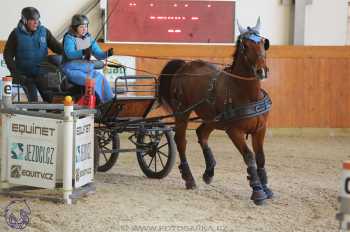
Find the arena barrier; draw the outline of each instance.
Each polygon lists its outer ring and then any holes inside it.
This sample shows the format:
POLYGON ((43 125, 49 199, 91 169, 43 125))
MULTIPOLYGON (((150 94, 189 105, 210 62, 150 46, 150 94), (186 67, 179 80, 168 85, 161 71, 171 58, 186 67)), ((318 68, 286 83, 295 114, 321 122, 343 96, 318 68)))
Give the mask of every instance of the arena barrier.
POLYGON ((95 187, 93 183, 94 175, 94 116, 95 110, 82 109, 73 105, 72 97, 66 97, 64 104, 13 104, 11 99, 12 85, 12 77, 4 77, 3 82, 1 107, 0 112, 2 123, 1 130, 1 177, 0 194, 15 197, 30 197, 55 201, 70 204, 81 197, 95 192, 95 187))

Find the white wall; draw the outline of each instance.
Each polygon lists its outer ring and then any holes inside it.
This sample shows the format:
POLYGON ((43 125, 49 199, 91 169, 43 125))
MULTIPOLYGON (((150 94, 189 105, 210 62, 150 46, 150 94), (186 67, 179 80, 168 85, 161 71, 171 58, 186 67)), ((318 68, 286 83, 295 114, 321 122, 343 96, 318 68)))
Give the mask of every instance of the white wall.
POLYGON ((305 45, 345 45, 346 43, 347 30, 348 4, 348 0, 313 0, 311 4, 306 6, 305 27, 305 45))
MULTIPOLYGON (((16 26, 20 16, 20 12, 23 7, 29 6, 33 6, 39 9, 42 23, 52 31, 55 35, 60 32, 63 28, 68 26, 71 16, 79 11, 93 0, 8 0, 1 0, 0 15, 1 18, 0 23, 0 40, 6 40, 12 29, 16 26)), ((291 6, 282 5, 280 0, 237 0, 236 3, 237 8, 236 13, 236 18, 245 26, 251 25, 255 24, 258 16, 261 16, 262 20, 262 34, 270 39, 272 44, 288 44, 290 41, 290 18, 291 6)), ((93 34, 97 32, 101 26, 101 21, 98 9, 98 5, 95 10, 88 16, 92 22, 90 25, 90 30, 93 34)))
MULTIPOLYGON (((280 0, 236 0, 236 17, 239 21, 244 27, 249 26, 254 26, 256 22, 258 16, 261 16, 262 23, 262 27, 261 34, 269 39, 271 44, 274 45, 289 44, 291 40, 291 34, 292 30, 291 23, 291 14, 292 4, 283 5, 280 0)), ((236 28, 236 35, 239 34, 237 26, 236 28)))
MULTIPOLYGON (((70 22, 71 17, 75 14, 79 12, 85 7, 90 4, 94 0, 1 0, 0 3, 1 4, 0 11, 0 40, 7 40, 8 37, 11 31, 16 27, 19 20, 21 11, 23 7, 31 6, 35 7, 40 11, 42 24, 48 28, 55 36, 64 28, 68 27, 70 22)), ((101 23, 99 10, 99 6, 98 6, 88 15, 91 23, 90 26, 90 30, 93 34, 97 32, 100 28, 101 23)))
POLYGON ((350 43, 350 0, 349 0, 347 10, 348 8, 347 21, 347 45, 349 45, 350 43))
MULTIPOLYGON (((95 0, 0 0, 0 40, 6 40, 10 32, 15 28, 20 17, 20 12, 23 7, 29 6, 33 6, 38 8, 41 14, 41 22, 47 27, 56 35, 69 25, 70 20, 72 16, 80 11, 95 0)), ((236 0, 236 17, 243 26, 254 26, 258 16, 261 16, 262 22, 262 35, 270 39, 272 45, 290 44, 292 41, 293 28, 292 21, 292 10, 294 6, 291 4, 292 0, 236 0), (288 4, 281 4, 283 2, 288 4)), ((310 45, 343 45, 346 43, 347 27, 347 4, 348 0, 313 0, 312 5, 307 6, 306 12, 305 39, 305 44, 310 45)), ((94 36, 101 27, 102 22, 100 18, 100 14, 99 5, 89 14, 90 22, 90 31, 94 36)), ((238 35, 238 30, 236 26, 236 35, 238 35)))

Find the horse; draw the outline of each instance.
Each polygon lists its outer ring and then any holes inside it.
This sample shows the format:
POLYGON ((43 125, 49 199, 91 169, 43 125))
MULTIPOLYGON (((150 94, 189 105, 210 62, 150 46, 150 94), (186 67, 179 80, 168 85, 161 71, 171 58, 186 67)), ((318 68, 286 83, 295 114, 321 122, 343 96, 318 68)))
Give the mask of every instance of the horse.
POLYGON ((239 111, 243 112, 252 110, 257 105, 253 103, 261 101, 269 95, 261 89, 261 80, 268 78, 268 68, 266 62, 266 52, 269 48, 269 39, 260 36, 260 18, 254 27, 243 28, 238 22, 240 34, 237 40, 232 65, 221 71, 212 64, 199 60, 185 62, 179 59, 169 61, 162 70, 159 77, 159 95, 161 104, 175 114, 175 140, 180 159, 179 170, 187 189, 193 189, 197 187, 189 166, 186 155, 186 132, 191 112, 195 112, 202 122, 196 130, 197 137, 204 156, 206 167, 202 178, 206 184, 210 184, 213 180, 216 163, 213 153, 208 143, 209 136, 214 129, 224 130, 243 157, 244 161, 247 166, 248 180, 252 190, 251 199, 255 204, 260 205, 267 199, 273 197, 273 192, 268 186, 267 173, 265 167, 265 156, 263 146, 267 125, 268 109, 259 114, 253 114, 249 117, 232 117, 239 116, 239 111), (252 135, 252 145, 254 153, 250 150, 245 141, 245 136, 252 135))

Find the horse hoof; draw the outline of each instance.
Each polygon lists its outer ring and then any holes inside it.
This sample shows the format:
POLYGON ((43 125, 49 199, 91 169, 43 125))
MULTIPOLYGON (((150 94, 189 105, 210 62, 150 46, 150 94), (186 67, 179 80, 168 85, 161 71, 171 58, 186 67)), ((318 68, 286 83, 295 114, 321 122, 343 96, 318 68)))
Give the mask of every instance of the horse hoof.
POLYGON ((196 189, 196 183, 193 181, 189 181, 191 182, 186 182, 186 188, 187 190, 191 190, 196 189))
POLYGON ((265 202, 265 200, 254 200, 254 204, 260 206, 264 204, 265 202))
POLYGON ((210 185, 208 184, 212 184, 211 183, 213 179, 214 178, 205 174, 203 174, 203 180, 206 184, 210 185))
POLYGON ((274 194, 271 189, 270 189, 266 186, 264 186, 263 189, 267 197, 267 199, 269 199, 273 198, 274 194))
POLYGON ((267 197, 267 196, 265 192, 261 189, 262 190, 257 190, 253 191, 251 198, 251 200, 253 200, 256 205, 262 205, 265 199, 266 201, 267 197))

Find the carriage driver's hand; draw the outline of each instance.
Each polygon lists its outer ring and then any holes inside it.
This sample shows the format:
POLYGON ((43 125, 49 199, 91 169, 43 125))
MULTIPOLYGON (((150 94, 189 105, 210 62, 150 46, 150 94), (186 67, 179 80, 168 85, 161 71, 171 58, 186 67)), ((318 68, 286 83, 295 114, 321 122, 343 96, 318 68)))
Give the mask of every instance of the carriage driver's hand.
POLYGON ((89 48, 83 49, 83 53, 84 57, 86 60, 90 60, 92 52, 91 51, 91 47, 87 47, 89 48))
POLYGON ((107 53, 107 57, 113 56, 114 52, 113 53, 113 48, 109 48, 106 53, 107 53))

